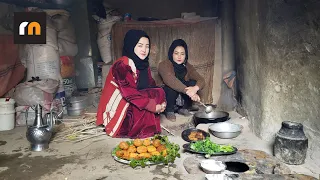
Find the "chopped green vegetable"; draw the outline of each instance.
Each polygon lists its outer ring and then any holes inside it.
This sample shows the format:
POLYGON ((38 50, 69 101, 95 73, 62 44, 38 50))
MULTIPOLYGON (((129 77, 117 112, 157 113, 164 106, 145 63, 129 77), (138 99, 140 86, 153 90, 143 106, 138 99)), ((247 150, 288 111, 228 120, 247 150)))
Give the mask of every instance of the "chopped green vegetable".
POLYGON ((191 143, 190 146, 191 149, 197 152, 201 152, 206 153, 206 156, 207 158, 216 153, 223 152, 233 152, 234 150, 234 148, 230 145, 221 145, 214 143, 211 140, 210 142, 210 138, 207 137, 205 140, 203 140, 191 143))
POLYGON ((114 149, 112 152, 112 155, 115 156, 116 156, 116 152, 119 150, 120 150, 122 149, 118 146, 115 148, 114 149))
POLYGON ((132 145, 133 145, 133 141, 126 141, 126 142, 129 146, 132 145))
POLYGON ((142 159, 138 160, 132 159, 130 162, 130 166, 134 168, 140 165, 141 167, 145 167, 146 166, 146 162, 149 160, 145 159, 142 159))

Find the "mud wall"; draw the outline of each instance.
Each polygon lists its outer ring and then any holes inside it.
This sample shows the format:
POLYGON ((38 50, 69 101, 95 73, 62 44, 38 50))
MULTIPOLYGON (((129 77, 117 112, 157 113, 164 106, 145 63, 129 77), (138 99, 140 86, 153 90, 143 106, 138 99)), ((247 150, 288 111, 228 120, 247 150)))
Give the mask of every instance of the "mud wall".
POLYGON ((282 0, 235 0, 235 7, 236 64, 238 76, 239 101, 243 111, 247 115, 250 120, 252 128, 257 135, 263 139, 272 141, 275 134, 281 127, 281 122, 286 120, 300 122, 304 125, 305 132, 309 139, 309 145, 308 158, 320 159, 320 141, 316 140, 320 137, 320 10, 320 1, 314 0, 294 0, 290 1, 282 0))

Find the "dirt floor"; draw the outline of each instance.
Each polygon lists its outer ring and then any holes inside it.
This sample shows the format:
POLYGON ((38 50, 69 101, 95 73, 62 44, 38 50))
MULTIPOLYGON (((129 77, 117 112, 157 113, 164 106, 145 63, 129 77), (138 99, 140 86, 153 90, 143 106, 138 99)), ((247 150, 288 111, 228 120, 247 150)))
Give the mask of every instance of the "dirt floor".
MULTIPOLYGON (((116 162, 111 155, 112 149, 123 139, 111 138, 104 135, 95 139, 87 140, 78 143, 68 142, 57 143, 52 141, 48 150, 41 152, 31 152, 29 149, 29 143, 25 138, 26 127, 18 127, 13 130, 0 132, 0 179, 8 180, 21 179, 33 180, 34 179, 47 180, 51 179, 72 180, 86 179, 91 180, 133 180, 137 179, 152 180, 189 180, 204 179, 204 175, 194 174, 188 174, 183 165, 183 159, 195 155, 181 151, 181 158, 178 158, 173 165, 168 166, 160 165, 155 165, 144 168, 139 167, 134 169, 127 165, 116 162)), ((211 139, 218 143, 224 143, 231 144, 239 149, 253 149, 265 151, 266 153, 271 154, 272 145, 265 142, 254 136, 248 127, 248 123, 247 119, 234 112, 230 112, 231 122, 235 122, 244 126, 243 132, 235 139, 224 140, 216 138, 211 134, 211 139)), ((184 117, 178 116, 177 122, 169 122, 163 116, 161 124, 171 130, 176 136, 169 135, 169 139, 182 146, 185 142, 180 136, 183 128, 190 126, 191 117, 184 117)), ((295 172, 313 176, 319 178, 320 167, 314 167, 311 160, 307 160, 305 165, 299 166, 288 166, 295 172)), ((208 125, 200 124, 197 128, 208 131, 208 125)))

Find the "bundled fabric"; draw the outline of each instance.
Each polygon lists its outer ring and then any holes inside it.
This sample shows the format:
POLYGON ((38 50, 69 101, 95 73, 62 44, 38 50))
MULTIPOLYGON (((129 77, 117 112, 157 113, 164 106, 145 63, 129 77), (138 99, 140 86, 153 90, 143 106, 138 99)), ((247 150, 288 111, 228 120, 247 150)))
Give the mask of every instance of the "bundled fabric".
POLYGON ((15 86, 22 80, 24 76, 25 68, 22 64, 18 56, 18 46, 13 43, 13 36, 11 35, 0 35, 0 55, 1 53, 0 60, 0 98, 15 86))

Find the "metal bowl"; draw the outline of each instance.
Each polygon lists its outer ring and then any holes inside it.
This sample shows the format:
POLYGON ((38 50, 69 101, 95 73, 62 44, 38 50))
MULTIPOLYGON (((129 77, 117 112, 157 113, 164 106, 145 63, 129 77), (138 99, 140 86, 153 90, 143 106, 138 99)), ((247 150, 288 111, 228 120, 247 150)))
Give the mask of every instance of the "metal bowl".
POLYGON ((229 139, 237 137, 241 132, 243 128, 243 126, 242 125, 225 122, 221 122, 223 123, 218 123, 210 125, 209 128, 210 132, 215 136, 219 138, 225 139, 229 139))
POLYGON ((70 98, 67 104, 67 112, 69 116, 78 116, 82 114, 85 110, 89 103, 88 102, 88 98, 85 96, 75 96, 70 98))

